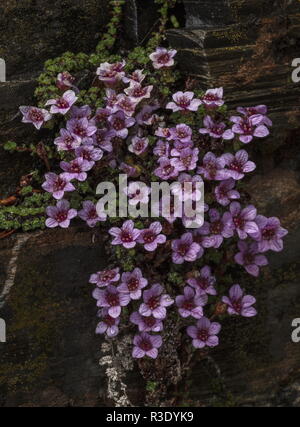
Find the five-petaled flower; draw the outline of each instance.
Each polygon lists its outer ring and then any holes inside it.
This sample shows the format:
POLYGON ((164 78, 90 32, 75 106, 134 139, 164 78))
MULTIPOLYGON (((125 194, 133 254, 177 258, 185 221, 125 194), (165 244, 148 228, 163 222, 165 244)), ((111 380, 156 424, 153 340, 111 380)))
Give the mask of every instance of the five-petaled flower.
POLYGON ((96 288, 93 292, 93 296, 97 301, 97 306, 100 307, 108 308, 108 313, 111 317, 116 318, 120 317, 121 312, 121 308, 128 305, 130 301, 130 296, 126 293, 120 293, 116 287, 110 284, 106 288, 102 289, 96 288))
POLYGON ((177 51, 173 49, 169 50, 165 49, 167 48, 158 47, 155 52, 151 53, 149 56, 152 62, 155 69, 160 69, 166 67, 170 67, 174 65, 174 56, 176 55, 177 51))
POLYGON ((50 228, 54 228, 58 226, 62 228, 68 228, 70 224, 71 219, 77 216, 77 211, 74 209, 70 209, 70 203, 64 199, 57 202, 56 206, 49 206, 45 209, 48 216, 46 220, 46 226, 50 228))
POLYGON ((166 308, 174 303, 174 300, 167 294, 163 294, 163 287, 159 284, 154 284, 151 288, 143 292, 143 298, 144 302, 140 305, 139 312, 142 316, 152 316, 157 319, 164 319, 166 316, 166 308))
POLYGON ((207 317, 203 317, 197 321, 196 326, 189 326, 187 329, 187 334, 193 339, 192 343, 195 348, 203 348, 206 346, 210 347, 214 347, 219 344, 219 340, 217 336, 221 329, 221 325, 216 322, 211 322, 207 317))
POLYGON ((184 318, 191 316, 199 320, 203 315, 203 309, 202 307, 206 305, 208 300, 206 293, 199 294, 191 287, 187 285, 184 289, 184 295, 178 295, 176 298, 176 306, 177 304, 179 314, 184 318))
POLYGON ((240 315, 244 317, 254 317, 257 313, 256 309, 251 305, 255 304, 256 300, 253 296, 249 295, 245 295, 239 284, 235 284, 230 288, 229 293, 229 297, 225 296, 222 297, 222 302, 228 306, 227 310, 230 315, 240 315))
POLYGON ((123 223, 123 224, 121 228, 116 227, 112 227, 109 231, 109 232, 114 238, 112 242, 112 245, 123 245, 126 249, 130 249, 136 246, 136 243, 138 238, 140 234, 140 230, 134 228, 134 223, 132 220, 128 220, 123 223))
POLYGON ((151 335, 146 332, 142 332, 141 334, 135 335, 133 342, 134 346, 132 354, 133 358, 141 358, 147 356, 153 359, 157 358, 158 354, 158 349, 162 344, 162 339, 160 335, 151 335))
POLYGON ((148 283, 148 280, 144 278, 140 269, 139 268, 135 268, 131 273, 129 272, 123 273, 121 277, 121 283, 117 288, 119 292, 129 294, 129 295, 132 300, 136 300, 141 298, 142 293, 142 289, 146 287, 148 283))

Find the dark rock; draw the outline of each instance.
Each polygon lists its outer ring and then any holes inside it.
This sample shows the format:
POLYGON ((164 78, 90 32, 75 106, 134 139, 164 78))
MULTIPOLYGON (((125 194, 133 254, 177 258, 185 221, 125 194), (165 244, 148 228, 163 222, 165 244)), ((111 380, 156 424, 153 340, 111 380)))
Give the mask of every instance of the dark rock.
POLYGON ((20 2, 8 0, 2 0, 0 7, 0 26, 2 30, 0 36, 0 56, 7 61, 7 81, 17 77, 27 75, 31 77, 41 70, 45 60, 56 56, 68 50, 76 52, 93 50, 98 40, 96 35, 102 32, 108 19, 107 0, 87 0, 83 2, 79 0, 55 0, 50 3, 45 0, 24 0, 20 2))

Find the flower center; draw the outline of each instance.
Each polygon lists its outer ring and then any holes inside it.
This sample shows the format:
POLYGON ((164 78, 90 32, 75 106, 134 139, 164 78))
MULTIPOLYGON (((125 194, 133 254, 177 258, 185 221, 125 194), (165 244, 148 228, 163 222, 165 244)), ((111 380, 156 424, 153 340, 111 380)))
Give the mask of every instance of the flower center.
POLYGON ((55 182, 53 188, 54 186, 54 191, 59 191, 64 189, 66 184, 66 183, 62 178, 58 177, 55 182))
POLYGON ((244 219, 240 216, 237 216, 233 218, 233 220, 235 227, 239 229, 243 229, 243 228, 245 224, 245 223, 244 219))
POLYGON ((121 130, 125 128, 125 123, 123 119, 117 118, 116 118, 113 123, 113 128, 118 131, 121 130))
POLYGON ((56 218, 55 218, 58 223, 65 221, 67 218, 67 213, 66 211, 63 211, 59 212, 56 216, 56 218))
POLYGON ((189 246, 185 244, 181 244, 178 249, 178 253, 182 256, 185 256, 188 250, 189 246))
POLYGON ((271 240, 275 235, 275 230, 272 228, 267 228, 262 231, 262 235, 265 240, 271 240))
POLYGON ((154 233, 150 231, 148 231, 144 233, 143 238, 145 243, 151 243, 155 240, 155 236, 156 237, 154 233))
POLYGON ((139 285, 139 280, 135 278, 131 278, 128 283, 128 287, 129 291, 134 291, 138 289, 139 285))
POLYGON ((69 108, 69 104, 64 98, 60 98, 57 102, 56 105, 58 108, 63 109, 69 108))
POLYGON ((216 95, 212 94, 206 94, 203 99, 209 101, 217 101, 219 99, 216 95))
POLYGON ((97 212, 95 208, 91 208, 88 213, 88 219, 94 219, 98 218, 98 216, 97 212))
POLYGON ((160 55, 157 60, 158 63, 163 64, 167 63, 170 59, 170 55, 167 53, 160 55))
POLYGON ((156 322, 156 319, 154 317, 150 316, 148 317, 143 317, 144 324, 148 327, 150 328, 154 326, 156 322))
POLYGON ((106 315, 103 319, 104 323, 105 323, 110 327, 114 325, 115 325, 116 319, 115 319, 108 315, 106 315))
POLYGON ((112 271, 106 270, 100 275, 100 277, 101 281, 106 282, 111 281, 116 275, 116 273, 112 271))
POLYGON ((201 330, 199 330, 197 334, 197 338, 202 341, 205 342, 208 340, 209 336, 208 331, 203 329, 201 330))
POLYGON ((153 347, 153 346, 150 340, 144 339, 142 340, 141 341, 139 345, 140 348, 146 352, 151 350, 153 347))
POLYGON ((242 309, 243 305, 242 307, 241 299, 238 300, 233 302, 232 301, 232 305, 234 309, 237 313, 240 313, 242 309))
POLYGON ((190 103, 189 99, 184 96, 182 98, 181 96, 177 102, 178 105, 183 108, 187 108, 190 104, 190 103))
POLYGON ((148 303, 147 303, 150 309, 153 310, 158 307, 159 307, 160 303, 160 298, 156 296, 154 296, 149 299, 148 303))
POLYGON ((80 125, 76 125, 74 128, 74 132, 75 134, 80 136, 81 137, 87 136, 86 135, 86 129, 85 129, 80 125))
POLYGON ((163 169, 163 173, 165 176, 169 176, 174 170, 174 167, 171 165, 166 165, 168 166, 164 166, 163 169))
POLYGON ((223 225, 221 221, 216 221, 210 224, 210 232, 213 234, 218 235, 222 232, 223 228, 223 225))
POLYGON ((119 298, 117 294, 109 293, 107 293, 106 298, 107 303, 111 306, 118 306, 119 304, 119 298))
POLYGON ((242 172, 242 165, 235 160, 230 164, 229 169, 230 167, 230 169, 238 172, 242 172))
POLYGON ((43 116, 42 112, 41 112, 38 110, 34 109, 30 111, 29 116, 31 120, 35 122, 39 122, 44 120, 44 116, 43 116))
POLYGON ((192 299, 190 300, 188 300, 184 301, 183 306, 182 304, 182 308, 188 311, 194 310, 192 309, 195 308, 195 305, 192 299))
POLYGON ((125 231, 122 231, 121 240, 126 243, 127 241, 127 243, 132 241, 132 236, 129 232, 125 231))

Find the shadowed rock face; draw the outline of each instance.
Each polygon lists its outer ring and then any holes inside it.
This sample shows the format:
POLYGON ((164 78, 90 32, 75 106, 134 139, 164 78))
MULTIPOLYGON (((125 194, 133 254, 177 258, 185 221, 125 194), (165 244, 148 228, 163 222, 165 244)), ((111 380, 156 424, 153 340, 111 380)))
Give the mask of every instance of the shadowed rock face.
POLYGON ((24 75, 31 77, 33 73, 42 69, 43 62, 68 50, 76 52, 93 50, 99 38, 99 33, 102 33, 108 17, 107 0, 66 0, 62 1, 56 0, 49 2, 45 0, 24 0, 20 1, 14 0, 2 0, 0 7, 0 56, 7 61, 7 79, 11 80, 24 75))

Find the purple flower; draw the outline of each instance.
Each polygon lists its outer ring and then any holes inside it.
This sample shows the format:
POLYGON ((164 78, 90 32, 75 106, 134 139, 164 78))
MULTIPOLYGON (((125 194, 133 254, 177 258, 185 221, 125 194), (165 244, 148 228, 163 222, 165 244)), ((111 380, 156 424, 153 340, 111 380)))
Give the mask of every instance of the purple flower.
POLYGON ((123 245, 126 249, 130 249, 136 246, 136 242, 140 234, 140 230, 134 228, 134 223, 132 220, 128 220, 123 223, 122 228, 113 227, 109 230, 109 234, 110 234, 115 237, 114 238, 112 242, 112 245, 123 245))
POLYGON ((193 170, 196 168, 198 160, 199 149, 197 148, 192 149, 190 148, 186 148, 181 151, 179 158, 175 158, 171 159, 171 165, 174 166, 177 171, 193 170))
POLYGON ((150 98, 153 87, 152 85, 143 87, 141 84, 137 83, 133 83, 129 86, 130 87, 124 90, 124 91, 130 98, 132 102, 138 103, 144 99, 146 99, 150 98))
POLYGON ((175 128, 171 128, 170 131, 170 139, 177 140, 179 140, 184 143, 186 142, 190 142, 192 137, 192 129, 188 126, 184 124, 178 124, 175 128))
POLYGON ((146 76, 143 72, 144 70, 137 69, 130 75, 123 77, 123 81, 125 84, 130 83, 130 84, 135 82, 136 83, 142 83, 146 76))
POLYGON ((114 106, 111 110, 111 113, 114 113, 118 111, 123 111, 125 115, 131 117, 135 112, 137 104, 139 101, 134 98, 132 98, 123 94, 121 94, 117 96, 117 101, 114 106))
POLYGON ((167 141, 159 140, 153 150, 153 154, 154 154, 160 157, 168 157, 170 153, 170 146, 168 142, 167 141))
POLYGON ((152 125, 156 116, 152 112, 158 109, 158 106, 156 105, 145 105, 140 112, 140 113, 137 114, 136 119, 137 123, 140 125, 152 125))
POLYGON ((178 308, 179 314, 184 318, 191 316, 199 320, 203 315, 203 311, 202 307, 206 305, 208 300, 206 293, 200 294, 196 294, 193 288, 186 286, 184 289, 184 295, 180 295, 176 297, 176 304, 178 308))
POLYGON ((279 219, 275 217, 266 218, 266 216, 258 215, 255 221, 259 228, 257 232, 251 235, 252 238, 258 241, 258 248, 259 252, 265 252, 269 250, 273 251, 278 252, 282 251, 283 247, 283 243, 282 238, 289 233, 288 231, 282 227, 281 227, 279 219))
POLYGON ((163 324, 161 320, 157 319, 152 316, 143 316, 138 312, 133 312, 130 317, 130 321, 138 326, 140 332, 159 332, 163 330, 163 324))
POLYGON ((229 291, 229 297, 223 296, 221 301, 228 306, 228 313, 231 315, 240 315, 244 317, 253 317, 258 313, 252 305, 255 304, 256 300, 253 296, 249 295, 244 295, 244 293, 240 286, 237 284, 231 287, 229 291))
POLYGON ((115 105, 118 101, 118 96, 115 90, 108 88, 106 90, 106 97, 104 97, 104 99, 106 102, 106 108, 111 110, 112 112, 114 109, 115 105))
POLYGON ((128 187, 124 189, 124 192, 128 195, 129 199, 129 204, 132 205, 136 205, 139 203, 143 204, 147 204, 149 200, 149 195, 151 191, 151 189, 150 188, 145 185, 147 184, 136 182, 131 182, 128 187))
POLYGON ((224 169, 225 165, 225 161, 222 156, 217 158, 214 153, 210 152, 207 152, 209 153, 206 153, 203 159, 203 164, 202 166, 198 168, 197 173, 202 174, 203 174, 206 179, 211 180, 216 180, 221 181, 226 179, 230 177, 229 172, 224 169))
POLYGON ((174 300, 167 294, 163 294, 163 287, 159 284, 155 284, 149 289, 144 291, 143 294, 144 303, 142 303, 139 309, 139 313, 143 316, 147 317, 152 316, 157 319, 164 319, 166 316, 166 308, 174 303, 174 300))
POLYGON ((224 105, 223 94, 223 88, 221 87, 219 88, 211 89, 207 90, 205 94, 202 99, 203 104, 207 107, 210 108, 216 108, 221 106, 224 105))
POLYGON ((138 175, 138 170, 133 166, 127 164, 123 162, 119 165, 120 169, 121 170, 130 177, 137 177, 138 175))
POLYGON ((90 278, 89 283, 95 284, 99 287, 105 287, 110 284, 114 282, 118 282, 120 278, 119 268, 114 268, 116 269, 106 270, 100 271, 96 273, 91 275, 90 278))
POLYGON ((193 241, 193 237, 192 233, 184 233, 180 239, 174 240, 172 242, 172 251, 173 249, 172 259, 175 264, 181 264, 185 261, 192 262, 196 260, 199 252, 201 248, 199 244, 193 241))
POLYGON ((254 242, 249 245, 243 241, 238 241, 238 247, 240 252, 236 254, 234 258, 237 264, 244 266, 244 267, 247 272, 255 277, 259 277, 259 267, 264 266, 268 264, 268 260, 264 255, 260 254, 258 250, 258 246, 256 242, 254 242))
POLYGON ((71 108, 73 104, 77 101, 78 97, 76 97, 75 92, 71 90, 67 90, 59 99, 51 99, 47 101, 45 105, 47 106, 51 105, 50 112, 51 114, 55 114, 59 113, 65 115, 71 108))
POLYGON ((210 322, 210 320, 205 317, 203 317, 197 322, 196 326, 189 326, 187 329, 187 334, 193 339, 192 343, 195 348, 203 348, 206 346, 210 347, 214 347, 219 344, 219 340, 217 336, 221 329, 221 325, 216 322, 210 322))
POLYGON ((144 248, 148 251, 155 251, 157 248, 158 244, 162 244, 166 242, 166 236, 162 234, 160 234, 162 230, 162 226, 161 226, 160 222, 155 222, 150 225, 148 229, 145 229, 140 232, 140 235, 138 239, 138 242, 144 245, 144 248))
POLYGON ((230 211, 225 213, 224 216, 225 221, 234 229, 237 231, 239 238, 243 240, 255 233, 259 232, 258 226, 255 221, 256 215, 257 217, 257 212, 256 208, 252 205, 250 205, 243 209, 242 210, 239 202, 232 202, 229 207, 230 211))
POLYGON ((143 358, 144 356, 148 356, 153 359, 156 359, 158 355, 158 349, 162 344, 162 338, 158 335, 154 335, 152 336, 144 331, 143 333, 136 335, 135 336, 133 341, 134 345, 132 356, 134 358, 143 358))
POLYGON ((79 137, 76 136, 71 134, 70 132, 65 129, 61 129, 60 132, 60 136, 58 137, 54 140, 54 144, 58 146, 57 147, 58 151, 71 151, 77 148, 81 145, 81 141, 79 137))
POLYGON ((80 119, 85 118, 89 119, 91 117, 92 113, 90 106, 86 105, 79 107, 73 105, 71 109, 71 118, 76 119, 80 119))
POLYGON ((116 318, 120 317, 121 311, 121 307, 129 305, 130 299, 129 294, 124 293, 120 293, 115 286, 109 284, 103 291, 97 288, 93 291, 93 296, 97 301, 97 307, 103 307, 108 308, 108 313, 111 317, 116 318))
POLYGON ((52 118, 52 116, 47 110, 29 106, 21 106, 19 108, 23 116, 22 121, 24 123, 32 123, 35 127, 35 128, 39 130, 44 123, 48 121, 52 118))
POLYGON ((71 192, 75 190, 75 188, 72 183, 69 182, 66 178, 62 176, 64 174, 56 175, 55 173, 50 172, 46 174, 45 175, 46 181, 42 184, 42 188, 46 191, 50 193, 52 193, 53 197, 58 200, 63 198, 65 192, 71 192))
POLYGON ((266 105, 259 105, 255 107, 248 107, 242 108, 244 107, 238 107, 237 110, 239 113, 244 115, 245 116, 250 117, 258 114, 262 116, 262 119, 261 124, 263 124, 269 127, 273 126, 272 125, 272 121, 266 116, 268 110, 266 105))
POLYGON ((57 202, 56 206, 50 206, 46 208, 46 212, 49 218, 47 218, 45 223, 48 228, 54 228, 58 226, 62 228, 68 228, 70 224, 70 220, 77 216, 77 211, 74 209, 70 209, 70 203, 64 199, 57 202))
POLYGON ((97 212, 96 207, 92 201, 87 200, 82 203, 83 207, 83 209, 78 212, 78 216, 83 220, 86 221, 87 225, 92 228, 96 226, 96 224, 100 221, 105 221, 106 219, 106 215, 104 214, 100 217, 97 212))
POLYGON ((164 128, 160 127, 155 131, 155 135, 159 137, 170 139, 171 139, 171 133, 169 128, 164 128))
POLYGON ((75 80, 75 78, 68 72, 62 72, 57 75, 56 86, 61 90, 66 90, 71 87, 72 87, 75 80))
POLYGON ((190 286, 196 289, 196 294, 201 294, 216 295, 217 293, 215 288, 214 287, 216 280, 214 276, 212 276, 211 272, 211 268, 208 266, 204 266, 203 269, 202 267, 198 276, 194 278, 188 279, 187 282, 190 286))
POLYGON ((108 131, 105 129, 98 129, 96 133, 92 136, 94 145, 98 146, 105 151, 109 152, 113 152, 113 147, 111 141, 112 137, 114 136, 114 132, 112 131, 108 131))
POLYGON ((76 179, 81 182, 86 180, 87 178, 87 171, 91 170, 94 164, 93 162, 90 162, 86 160, 81 157, 79 157, 69 162, 63 162, 65 161, 60 162, 60 166, 65 172, 61 174, 63 178, 64 178, 69 181, 73 179, 76 179))
POLYGON ((166 105, 166 109, 170 109, 174 112, 181 111, 197 111, 202 101, 198 99, 194 99, 194 92, 186 91, 188 92, 182 92, 180 91, 175 93, 172 97, 174 102, 171 102, 166 105))
POLYGON ((178 178, 177 184, 173 183, 171 190, 172 194, 179 198, 177 199, 182 202, 188 200, 199 201, 201 198, 201 191, 199 183, 203 182, 202 178, 198 175, 192 176, 186 173, 181 173, 178 178))
POLYGON ((158 47, 155 52, 151 53, 149 56, 152 62, 155 69, 159 69, 165 67, 170 67, 174 65, 174 56, 176 55, 177 51, 172 49, 170 50, 165 49, 167 48, 158 47))
POLYGON ((111 130, 112 130, 114 136, 124 139, 128 136, 128 128, 134 125, 135 121, 135 119, 134 118, 126 117, 123 111, 118 111, 118 112, 110 116, 108 120, 111 126, 111 130))
POLYGON ((230 140, 234 138, 234 134, 232 130, 230 129, 224 130, 227 128, 226 127, 225 123, 221 122, 219 123, 214 121, 211 117, 207 115, 204 119, 204 124, 205 128, 198 129, 201 134, 209 134, 211 137, 216 138, 222 138, 225 140, 230 140))
POLYGON ((96 330, 96 334, 102 334, 106 333, 109 338, 117 336, 119 332, 119 328, 118 326, 120 322, 120 318, 119 317, 115 318, 111 317, 108 313, 108 308, 104 308, 100 310, 99 309, 98 316, 102 318, 102 319, 98 324, 96 330))
POLYGON ((68 131, 73 135, 79 137, 81 141, 87 139, 93 135, 95 132, 96 134, 97 128, 93 125, 92 125, 86 117, 84 117, 80 119, 72 118, 72 119, 68 121, 66 126, 68 131))
POLYGON ((140 155, 144 153, 149 143, 149 139, 145 137, 143 138, 136 136, 133 138, 132 139, 132 143, 128 146, 129 151, 137 155, 140 155))
POLYGON ((263 138, 269 135, 269 131, 267 127, 262 124, 262 116, 258 114, 259 115, 255 115, 248 117, 243 118, 238 116, 232 116, 230 119, 231 122, 235 123, 232 128, 233 132, 240 135, 239 140, 246 144, 252 141, 254 136, 255 137, 263 138))
POLYGON ((96 74, 99 76, 99 80, 104 82, 105 84, 109 85, 113 85, 117 83, 122 80, 125 75, 124 68, 127 62, 123 61, 122 62, 118 62, 111 64, 107 62, 100 64, 100 66, 97 70, 96 74))
POLYGON ((119 292, 129 294, 129 295, 132 300, 136 300, 141 298, 142 293, 142 289, 146 287, 148 283, 147 279, 144 278, 140 269, 139 268, 135 268, 132 272, 123 273, 121 279, 121 283, 117 288, 119 292))
POLYGON ((239 150, 235 155, 228 153, 223 154, 222 157, 225 161, 226 166, 228 167, 229 175, 235 180, 239 180, 244 178, 245 174, 253 171, 256 167, 255 163, 251 161, 248 161, 248 153, 244 150, 239 150))
POLYGON ((83 158, 86 162, 87 160, 92 167, 95 165, 95 162, 100 160, 103 156, 103 152, 100 148, 96 148, 92 145, 83 145, 75 150, 75 156, 83 158))
POLYGON ((166 180, 174 178, 178 176, 179 172, 177 168, 173 165, 172 166, 171 160, 165 157, 159 159, 159 167, 155 169, 154 174, 163 180, 166 180))
POLYGON ((205 241, 201 244, 205 247, 212 247, 218 249, 223 242, 223 238, 229 238, 233 236, 233 231, 232 222, 228 221, 224 213, 222 217, 219 212, 215 209, 210 209, 209 214, 210 219, 210 223, 206 222, 198 229, 198 233, 206 236, 205 241))
POLYGON ((223 181, 215 188, 215 195, 217 202, 223 206, 227 206, 229 205, 231 200, 238 199, 240 198, 240 193, 236 190, 234 190, 235 185, 235 181, 232 177, 228 179, 223 181))

